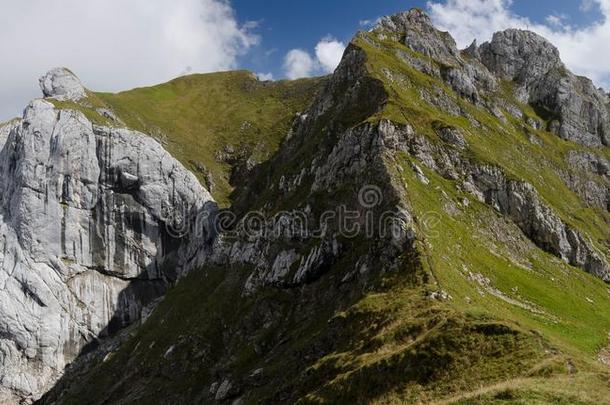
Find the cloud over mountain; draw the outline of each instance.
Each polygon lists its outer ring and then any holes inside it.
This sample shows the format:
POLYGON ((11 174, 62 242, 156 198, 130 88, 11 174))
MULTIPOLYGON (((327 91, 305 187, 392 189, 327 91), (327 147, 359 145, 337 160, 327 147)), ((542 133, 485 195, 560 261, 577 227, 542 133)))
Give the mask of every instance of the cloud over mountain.
POLYGON ((327 74, 333 72, 341 60, 344 51, 346 46, 343 42, 337 40, 332 37, 328 36, 319 41, 315 48, 315 57, 311 56, 309 52, 301 49, 293 49, 288 52, 284 59, 284 72, 289 79, 294 79, 321 74, 327 74))
POLYGON ((31 0, 3 1, 0 17, 0 37, 11 40, 0 41, 0 52, 4 57, 0 86, 3 90, 0 99, 0 120, 16 115, 27 100, 40 94, 34 79, 55 66, 67 66, 77 72, 85 84, 97 90, 118 90, 162 82, 188 72, 205 72, 237 68, 237 58, 258 42, 258 37, 252 33, 253 23, 240 26, 230 5, 226 0, 180 0, 176 1, 118 0, 58 0, 50 3, 31 0))

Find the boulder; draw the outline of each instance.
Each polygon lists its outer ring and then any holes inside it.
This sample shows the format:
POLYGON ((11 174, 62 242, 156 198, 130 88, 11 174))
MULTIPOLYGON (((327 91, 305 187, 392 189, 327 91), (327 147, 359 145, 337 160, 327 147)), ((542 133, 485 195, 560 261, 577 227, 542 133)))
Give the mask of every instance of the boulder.
POLYGON ((69 70, 65 68, 54 68, 41 77, 39 81, 42 92, 45 97, 51 97, 63 100, 77 101, 86 97, 86 91, 79 79, 69 70))

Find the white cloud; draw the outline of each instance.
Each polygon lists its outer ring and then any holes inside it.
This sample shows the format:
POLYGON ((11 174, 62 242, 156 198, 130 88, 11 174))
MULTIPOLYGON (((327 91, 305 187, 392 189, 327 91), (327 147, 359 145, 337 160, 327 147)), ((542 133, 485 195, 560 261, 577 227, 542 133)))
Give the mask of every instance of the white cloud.
POLYGON ((556 28, 566 29, 570 29, 570 28, 567 22, 569 20, 569 16, 562 14, 552 14, 548 16, 547 16, 545 20, 549 26, 556 28))
POLYGON ((270 81, 274 80, 273 74, 271 73, 257 73, 257 78, 261 81, 270 81))
POLYGON ((494 32, 510 28, 529 29, 545 37, 558 47, 564 61, 570 69, 576 73, 590 77, 598 84, 610 87, 610 58, 602 57, 610 41, 610 0, 589 0, 599 6, 604 18, 600 21, 586 27, 576 28, 562 24, 543 24, 535 23, 527 18, 515 14, 510 10, 511 0, 448 0, 444 3, 428 2, 430 15, 436 25, 445 30, 449 31, 455 38, 459 46, 465 47, 476 38, 481 42, 489 40, 494 32))
POLYGON ((592 11, 595 5, 595 0, 583 0, 581 1, 580 10, 583 12, 587 12, 592 11))
POLYGON ((299 49, 293 49, 286 54, 283 67, 287 77, 292 80, 295 79, 312 76, 315 70, 315 62, 307 51, 299 49))
POLYGON ((494 32, 511 27, 523 28, 531 25, 527 19, 515 15, 508 10, 511 0, 448 0, 444 3, 429 2, 430 15, 437 27, 448 31, 452 34, 459 46, 464 47, 471 43, 473 39, 484 40, 490 39, 494 32))
POLYGON ((294 49, 288 52, 284 59, 284 70, 286 75, 289 79, 293 79, 312 76, 318 74, 327 74, 333 72, 340 62, 346 46, 345 44, 331 37, 326 37, 319 41, 315 48, 315 58, 311 56, 309 52, 301 49, 294 49))
POLYGON ((95 90, 112 91, 159 83, 188 72, 204 72, 236 68, 237 58, 258 42, 258 37, 250 31, 257 25, 252 22, 240 27, 228 0, 86 0, 56 0, 52 2, 33 0, 3 0, 0 16, 0 52, 3 56, 3 65, 0 71, 0 119, 18 115, 29 99, 40 96, 36 79, 54 66, 66 66, 75 72, 87 86, 95 90))
POLYGON ((331 37, 327 37, 318 43, 315 48, 316 57, 323 70, 327 73, 333 72, 342 59, 343 53, 346 47, 344 43, 336 40, 331 37))
POLYGON ((374 19, 370 19, 360 20, 359 23, 360 28, 362 28, 368 30, 373 28, 381 21, 381 17, 378 17, 374 19))

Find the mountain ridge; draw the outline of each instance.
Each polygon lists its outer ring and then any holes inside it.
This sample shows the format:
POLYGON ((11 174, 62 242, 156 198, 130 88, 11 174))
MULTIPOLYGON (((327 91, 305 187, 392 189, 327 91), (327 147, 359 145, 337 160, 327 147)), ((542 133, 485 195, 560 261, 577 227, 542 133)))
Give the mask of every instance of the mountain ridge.
MULTIPOLYGON (((298 115, 275 151, 248 171, 248 181, 239 183, 232 193, 232 225, 217 236, 195 270, 168 292, 140 327, 135 323, 101 343, 97 350, 83 352, 40 403, 117 403, 304 402, 308 403, 469 401, 604 402, 609 370, 598 359, 608 342, 610 305, 607 286, 609 249, 608 108, 597 88, 558 68, 557 61, 528 59, 528 51, 556 54, 535 35, 513 30, 500 34, 490 43, 460 51, 448 34, 436 30, 421 9, 383 18, 374 30, 357 34, 332 77, 323 80, 316 96, 308 91, 312 106, 298 115), (344 209, 355 214, 362 224, 391 212, 391 222, 375 221, 371 229, 352 236, 341 222, 323 222, 326 214, 344 209), (247 222, 251 211, 261 212, 272 232, 252 232, 247 222), (498 48, 511 56, 510 62, 497 62, 498 48), (304 227, 290 212, 302 213, 307 220, 304 227)), ((79 99, 57 107, 91 110, 79 99)), ((105 119, 127 121, 119 108, 105 119)), ((92 95, 110 104, 110 96, 92 95)))
MULTIPOLYGON (((597 402, 596 389, 580 392, 584 379, 601 385, 606 371, 591 363, 607 335, 606 311, 584 315, 586 305, 607 305, 607 286, 563 262, 561 254, 525 227, 538 220, 526 213, 544 210, 538 221, 558 218, 543 207, 560 208, 561 219, 538 236, 550 231, 565 218, 576 224, 572 212, 580 200, 555 170, 556 153, 579 144, 558 139, 562 129, 517 100, 498 79, 486 77, 483 68, 460 72, 402 44, 402 35, 391 39, 395 30, 376 32, 357 34, 332 78, 276 155, 254 171, 252 184, 239 191, 234 208, 243 216, 249 208, 261 209, 270 216, 295 209, 310 212, 315 222, 328 208, 344 203, 355 210, 359 188, 370 183, 383 190, 383 207, 400 212, 398 239, 344 239, 333 229, 320 241, 256 238, 254 243, 235 241, 227 258, 191 276, 192 294, 185 284, 167 297, 146 330, 135 334, 115 358, 86 375, 99 391, 99 400, 162 400, 272 402, 384 402, 464 399, 597 402), (217 323, 198 310, 184 313, 185 321, 157 331, 174 309, 189 307, 180 301, 205 289, 206 273, 227 280, 239 277, 223 293, 238 305, 206 302, 206 312, 231 307, 233 323, 215 325, 230 332, 210 335, 206 323, 217 323), (454 339, 460 335, 471 336, 479 347, 491 347, 503 364, 496 370, 493 355, 472 352, 467 343, 454 339), (138 350, 138 345, 159 344, 173 349, 170 359, 138 350), (115 368, 123 368, 134 355, 138 360, 127 371, 126 379, 118 382, 102 377, 115 368), (551 163, 542 170, 533 162, 520 169, 525 160, 516 153, 530 152, 551 163), (202 352, 203 369, 184 356, 206 344, 220 345, 202 352), (176 390, 167 371, 174 370, 191 382, 176 390), (438 213, 441 230, 427 229, 427 211, 438 213), (565 212, 547 184, 552 184, 570 201, 565 212), (486 390, 472 391, 472 375, 491 383, 486 390), (239 306, 243 294, 261 301, 239 306), (307 306, 307 295, 317 293, 317 306, 307 306), (197 336, 201 343, 188 344, 178 337, 197 336), (449 307, 467 315, 462 324, 458 313, 443 313, 449 307), (176 370, 193 365, 192 377, 176 370), (269 327, 257 328, 258 318, 268 319, 269 327), (499 153, 493 142, 512 145, 499 153), (356 332, 355 340, 341 334, 342 329, 356 332), (296 373, 297 383, 284 376, 287 370, 296 373), (417 307, 422 311, 424 325, 418 325, 417 307), (516 382, 494 385, 497 379, 516 382), (531 174, 544 174, 542 183, 531 174), (401 327, 410 339, 401 340, 401 327), (405 96, 404 87, 417 90, 405 96), (496 90, 487 100, 483 92, 496 90), (285 300, 298 309, 290 311, 285 300), (554 127, 557 135, 543 130, 554 127), (307 320, 315 314, 321 321, 307 320), (148 386, 160 387, 154 394, 148 386), (377 378, 372 370, 383 370, 377 378), (598 343, 589 341, 596 334, 598 343)), ((426 52, 429 36, 421 40, 421 29, 443 42, 449 38, 435 30, 419 10, 390 17, 405 25, 426 52)), ((607 240, 606 204, 602 200, 596 209, 586 208, 587 219, 607 240)), ((597 142, 589 142, 596 135, 572 136, 573 140, 602 147, 604 131, 597 142)), ((450 41, 448 54, 437 58, 462 58, 450 41)))

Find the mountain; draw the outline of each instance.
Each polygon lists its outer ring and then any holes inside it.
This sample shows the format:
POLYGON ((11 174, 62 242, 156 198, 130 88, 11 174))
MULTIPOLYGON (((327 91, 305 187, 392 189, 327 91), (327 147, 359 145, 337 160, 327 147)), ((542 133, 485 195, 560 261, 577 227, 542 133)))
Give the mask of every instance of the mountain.
POLYGON ((157 87, 115 95, 95 94, 85 89, 73 73, 65 69, 55 69, 39 80, 45 99, 35 100, 26 107, 23 117, 0 126, 1 251, 0 266, 3 292, 0 296, 1 402, 35 398, 46 391, 81 350, 93 350, 98 338, 109 336, 140 319, 183 273, 200 266, 200 257, 208 254, 213 235, 207 219, 192 226, 192 237, 179 237, 182 215, 195 214, 213 216, 219 207, 209 190, 220 200, 228 200, 231 172, 242 172, 275 149, 298 109, 320 81, 316 79, 287 83, 262 83, 244 72, 185 77, 157 87), (120 111, 124 97, 134 104, 139 100, 156 98, 157 102, 142 103, 143 107, 137 113, 158 118, 175 98, 172 92, 187 88, 179 94, 189 108, 173 112, 168 127, 155 127, 156 120, 145 121, 133 110, 119 119, 113 111, 120 111), (217 144, 209 145, 204 128, 218 133, 217 144), (138 129, 145 127, 160 140, 128 128, 123 120, 138 129), (192 133, 177 132, 188 121, 192 133), (215 184, 203 187, 195 175, 215 184), (269 115, 255 113, 261 107, 269 108, 269 115), (199 115, 193 108, 199 104, 206 106, 199 115), (183 165, 166 151, 162 143, 182 161, 183 165), (214 156, 222 153, 226 158, 215 161, 214 156), (216 162, 207 168, 200 162, 216 162), (191 160, 193 150, 200 160, 191 160), (252 140, 259 132, 265 135, 252 140))
POLYGON ((355 34, 334 74, 327 78, 275 83, 260 82, 244 71, 185 77, 163 85, 116 94, 91 93, 66 69, 52 71, 40 81, 46 99, 32 102, 21 119, 0 127, 3 249, 0 312, 3 393, 9 401, 37 399, 44 403, 608 403, 610 364, 610 113, 608 96, 587 79, 573 75, 561 61, 557 49, 542 37, 527 31, 509 30, 495 34, 491 42, 459 50, 449 34, 436 29, 420 9, 382 18, 372 31, 355 34))
MULTIPOLYGON (((2 231, 0 265, 3 292, 0 296, 2 402, 43 393, 79 351, 97 337, 108 335, 137 320, 143 310, 164 292, 169 283, 183 272, 197 265, 197 256, 204 251, 209 229, 204 229, 201 240, 173 239, 166 224, 174 219, 168 215, 182 207, 212 214, 217 208, 211 196, 190 173, 150 137, 128 129, 94 125, 77 111, 57 108, 46 99, 30 102, 21 119, 2 128, 2 151, 0 155, 1 203, 0 227, 2 231)), ((86 94, 75 77, 66 70, 54 70, 40 81, 46 95, 75 100, 86 94)))

